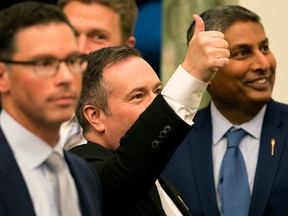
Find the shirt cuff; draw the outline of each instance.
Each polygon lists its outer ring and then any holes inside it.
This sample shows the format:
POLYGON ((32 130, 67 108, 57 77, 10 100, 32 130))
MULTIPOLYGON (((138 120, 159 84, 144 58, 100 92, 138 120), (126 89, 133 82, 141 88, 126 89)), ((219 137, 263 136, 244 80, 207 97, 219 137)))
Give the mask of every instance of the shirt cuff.
POLYGON ((167 83, 161 93, 166 101, 179 117, 185 121, 188 125, 193 125, 193 119, 198 109, 203 95, 208 85, 209 84, 199 80, 190 75, 180 64, 177 69, 167 83))

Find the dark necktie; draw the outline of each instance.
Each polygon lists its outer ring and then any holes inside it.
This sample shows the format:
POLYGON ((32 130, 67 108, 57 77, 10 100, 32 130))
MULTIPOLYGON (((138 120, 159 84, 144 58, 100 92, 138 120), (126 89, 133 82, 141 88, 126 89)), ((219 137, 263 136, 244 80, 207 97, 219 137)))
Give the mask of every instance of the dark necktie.
POLYGON ((243 156, 239 148, 239 145, 242 139, 247 133, 242 129, 232 130, 231 129, 226 133, 227 139, 227 149, 224 156, 221 167, 220 171, 218 188, 221 200, 222 206, 222 210, 225 216, 247 216, 249 211, 250 199, 251 198, 247 172, 243 156))

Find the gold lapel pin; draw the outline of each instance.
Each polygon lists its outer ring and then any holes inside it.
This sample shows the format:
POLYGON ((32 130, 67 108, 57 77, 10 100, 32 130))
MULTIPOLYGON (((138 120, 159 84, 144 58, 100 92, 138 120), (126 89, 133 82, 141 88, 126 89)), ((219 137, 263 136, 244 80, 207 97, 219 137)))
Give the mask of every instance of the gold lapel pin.
POLYGON ((274 138, 272 138, 271 141, 271 156, 274 156, 274 152, 275 154, 274 150, 276 142, 274 138))

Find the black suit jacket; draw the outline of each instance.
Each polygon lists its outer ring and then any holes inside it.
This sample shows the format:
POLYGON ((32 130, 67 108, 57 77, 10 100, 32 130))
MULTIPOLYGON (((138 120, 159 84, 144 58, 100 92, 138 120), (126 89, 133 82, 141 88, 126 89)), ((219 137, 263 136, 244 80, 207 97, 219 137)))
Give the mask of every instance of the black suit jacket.
MULTIPOLYGON (((262 128, 259 153, 249 213, 250 216, 260 216, 267 215, 271 216, 288 215, 288 106, 271 100, 268 102, 262 128), (276 139, 275 150, 275 154, 271 156, 271 140, 276 139)), ((192 130, 177 150, 166 168, 164 172, 164 176, 174 183, 180 191, 192 214, 196 216, 200 215, 213 216, 220 215, 217 204, 213 173, 212 150, 212 128, 210 106, 198 112, 194 118, 195 124, 192 130)))
MULTIPOLYGON (((161 206, 160 200, 154 183, 166 165, 175 150, 189 131, 192 128, 179 118, 166 102, 161 95, 158 95, 149 107, 141 114, 139 118, 120 141, 120 146, 116 152, 112 152, 97 144, 93 143, 83 144, 69 150, 84 158, 93 165, 98 172, 102 183, 104 202, 104 215, 146 215, 153 216, 165 214, 161 206)), ((166 191, 182 211, 183 215, 191 215, 175 194, 175 190, 167 188, 172 188, 166 184, 163 188, 166 186, 166 191)))
MULTIPOLYGON (((35 216, 35 212, 29 192, 17 163, 15 159, 12 151, 0 127, 0 216, 35 216)), ((83 216, 98 216, 102 215, 102 193, 100 185, 100 181, 96 173, 86 161, 68 152, 64 152, 65 158, 68 164, 70 171, 75 182, 80 202, 81 211, 83 216)))

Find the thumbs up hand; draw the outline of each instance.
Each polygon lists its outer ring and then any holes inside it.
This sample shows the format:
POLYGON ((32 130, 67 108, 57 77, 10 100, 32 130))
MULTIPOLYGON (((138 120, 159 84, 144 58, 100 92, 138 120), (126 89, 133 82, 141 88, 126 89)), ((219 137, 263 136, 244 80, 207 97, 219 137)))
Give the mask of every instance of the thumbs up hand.
POLYGON ((188 52, 187 50, 186 56, 183 63, 182 62, 182 67, 188 72, 196 79, 201 80, 205 82, 209 82, 214 76, 217 71, 224 66, 229 63, 229 57, 230 53, 228 49, 228 43, 224 38, 224 34, 218 31, 205 31, 205 27, 203 19, 197 15, 193 15, 195 22, 195 28, 193 36, 189 43, 188 52))

